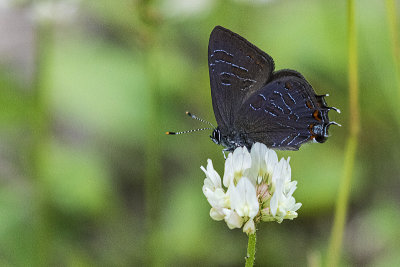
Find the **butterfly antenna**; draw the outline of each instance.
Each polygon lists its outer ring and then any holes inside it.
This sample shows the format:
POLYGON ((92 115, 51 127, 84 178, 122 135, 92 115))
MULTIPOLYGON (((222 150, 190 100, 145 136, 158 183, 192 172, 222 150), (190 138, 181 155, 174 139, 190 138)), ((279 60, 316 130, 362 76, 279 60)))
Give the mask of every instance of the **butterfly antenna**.
POLYGON ((215 128, 205 127, 207 128, 194 129, 185 131, 175 132, 171 132, 169 131, 165 133, 168 135, 176 135, 190 133, 200 131, 207 130, 211 130, 215 128))
POLYGON ((336 112, 340 114, 341 113, 340 109, 334 107, 330 107, 328 108, 336 111, 336 112))
POLYGON ((330 125, 336 125, 340 127, 342 126, 342 125, 334 121, 332 121, 328 123, 328 127, 330 125))
POLYGON ((186 114, 193 119, 194 119, 207 124, 213 127, 214 128, 216 128, 213 124, 209 122, 194 115, 188 111, 186 111, 186 114))
MULTIPOLYGON (((335 107, 326 107, 329 109, 335 110, 336 112, 340 114, 341 112, 341 110, 335 107)), ((326 97, 330 95, 328 94, 325 94, 321 95, 315 95, 318 97, 326 97)))

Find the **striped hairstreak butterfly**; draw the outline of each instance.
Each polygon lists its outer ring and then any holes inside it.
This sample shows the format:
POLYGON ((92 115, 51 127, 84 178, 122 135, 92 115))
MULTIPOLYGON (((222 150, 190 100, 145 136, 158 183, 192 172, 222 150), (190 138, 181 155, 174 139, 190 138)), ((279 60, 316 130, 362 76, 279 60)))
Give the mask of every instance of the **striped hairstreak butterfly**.
MULTIPOLYGON (((268 147, 283 150, 298 150, 301 145, 310 141, 322 143, 327 139, 329 126, 333 124, 341 126, 337 123, 329 120, 328 111, 332 109, 340 113, 340 110, 333 107, 328 107, 324 98, 328 95, 316 95, 312 87, 300 73, 294 70, 286 69, 275 71, 273 59, 267 54, 236 33, 220 26, 216 26, 210 36, 208 48, 208 58, 212 103, 215 116, 218 126, 211 128, 213 131, 210 137, 215 143, 225 147, 224 151, 233 151, 236 147, 243 146, 250 148, 254 142, 264 143, 268 147)), ((167 134, 178 134, 186 132, 167 132, 167 134)), ((191 114, 187 113, 193 118, 203 121, 191 114)), ((197 130, 209 129, 205 128, 197 130)))

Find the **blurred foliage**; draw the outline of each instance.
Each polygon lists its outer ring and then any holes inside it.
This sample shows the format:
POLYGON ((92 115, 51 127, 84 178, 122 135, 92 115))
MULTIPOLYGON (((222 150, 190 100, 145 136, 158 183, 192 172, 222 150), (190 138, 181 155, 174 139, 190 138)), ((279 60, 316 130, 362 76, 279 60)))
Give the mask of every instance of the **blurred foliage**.
MULTIPOLYGON (((309 144, 294 152, 278 152, 280 156, 291 156, 292 177, 299 182, 295 198, 303 204, 297 219, 280 224, 266 223, 259 225, 256 260, 258 266, 306 265, 314 259, 323 262, 328 244, 339 178, 342 174, 344 146, 350 117, 348 104, 347 71, 346 1, 289 0, 277 1, 185 1, 181 0, 127 1, 66 1, 73 7, 74 15, 62 20, 64 8, 51 10, 44 36, 37 33, 43 27, 39 2, 19 1, 1 8, 0 17, 9 11, 17 16, 30 16, 36 38, 31 44, 22 33, 15 42, 23 43, 34 50, 33 77, 26 77, 10 55, 23 55, 27 47, 12 45, 10 50, 1 49, 8 39, 8 32, 0 31, 0 178, 0 266, 48 265, 53 266, 138 266, 145 263, 172 266, 181 265, 242 266, 248 237, 239 230, 230 231, 223 223, 213 221, 209 216, 209 205, 201 191, 204 175, 199 168, 211 157, 217 170, 222 172, 224 160, 218 147, 208 140, 208 132, 173 137, 164 135, 165 131, 197 128, 202 126, 184 116, 187 109, 213 123, 207 63, 207 47, 209 35, 215 25, 222 25, 242 35, 274 58, 277 69, 290 68, 300 71, 310 82, 318 94, 329 93, 328 103, 341 109, 341 114, 330 112, 331 119, 340 122, 344 127, 332 127, 329 140, 324 144, 309 144)), ((362 126, 344 244, 342 265, 392 266, 400 264, 399 247, 400 150, 396 141, 399 134, 400 112, 398 105, 400 95, 384 1, 356 1, 357 25, 359 33, 359 62, 361 121, 362 126)), ((22 57, 17 63, 29 59, 22 57)), ((397 15, 400 6, 397 0, 397 15)))

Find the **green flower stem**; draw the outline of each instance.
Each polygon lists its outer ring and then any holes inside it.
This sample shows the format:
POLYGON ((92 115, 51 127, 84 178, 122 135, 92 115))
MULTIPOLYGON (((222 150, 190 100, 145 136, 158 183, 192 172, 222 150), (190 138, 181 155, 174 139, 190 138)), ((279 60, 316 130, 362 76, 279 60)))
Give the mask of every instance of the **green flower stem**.
POLYGON ((248 241, 247 254, 246 260, 245 267, 251 267, 254 265, 256 248, 256 233, 252 234, 251 234, 247 237, 249 237, 248 241))
POLYGON ((354 173, 355 157, 357 149, 358 138, 360 127, 358 93, 358 77, 357 40, 355 20, 355 0, 348 0, 348 42, 349 59, 348 63, 349 73, 349 82, 350 126, 350 131, 346 147, 343 174, 340 183, 334 221, 332 230, 327 259, 327 266, 337 266, 340 260, 341 249, 349 197, 353 175, 354 173))

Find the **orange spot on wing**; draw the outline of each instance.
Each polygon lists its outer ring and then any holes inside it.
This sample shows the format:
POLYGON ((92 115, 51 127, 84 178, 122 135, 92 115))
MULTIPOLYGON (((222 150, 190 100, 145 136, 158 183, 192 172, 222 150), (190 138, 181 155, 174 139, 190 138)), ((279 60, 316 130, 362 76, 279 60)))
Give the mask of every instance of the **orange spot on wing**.
POLYGON ((322 120, 320 116, 320 112, 317 110, 316 109, 313 113, 313 118, 317 120, 317 121, 321 121, 322 120))
POLYGON ((308 129, 312 136, 310 137, 313 138, 314 137, 315 139, 315 133, 313 131, 314 124, 310 124, 308 128, 308 129))

